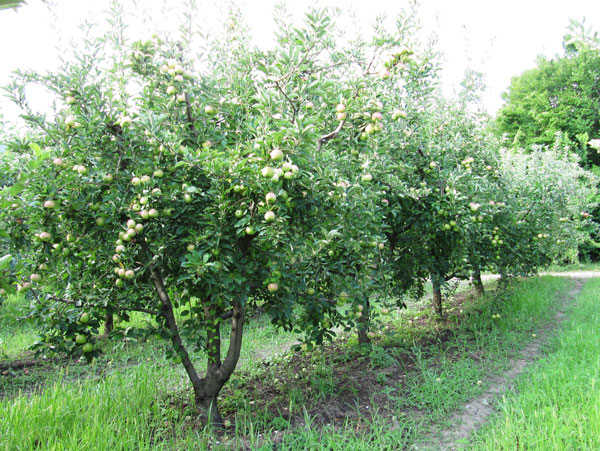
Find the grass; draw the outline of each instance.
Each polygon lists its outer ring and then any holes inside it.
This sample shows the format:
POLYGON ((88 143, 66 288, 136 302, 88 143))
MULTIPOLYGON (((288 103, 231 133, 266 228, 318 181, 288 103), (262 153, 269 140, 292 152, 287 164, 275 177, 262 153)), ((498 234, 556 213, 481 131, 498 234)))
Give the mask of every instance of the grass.
POLYGON ((9 296, 0 307, 0 360, 15 359, 36 342, 36 331, 35 326, 31 320, 26 320, 20 319, 26 315, 28 308, 26 300, 20 296, 9 296))
POLYGON ((498 406, 500 413, 497 419, 477 434, 471 449, 482 450, 515 449, 517 442, 522 449, 535 450, 561 449, 594 450, 600 449, 600 389, 599 385, 600 371, 600 310, 597 302, 600 297, 600 279, 588 282, 572 309, 564 330, 553 339, 546 351, 546 357, 531 368, 519 380, 516 391, 503 397, 498 406))
MULTIPOLYGON (((295 339, 294 334, 276 333, 265 317, 253 317, 248 321, 240 366, 226 387, 220 405, 230 425, 223 434, 211 434, 199 427, 195 419, 190 390, 181 366, 164 359, 164 342, 104 342, 105 354, 91 366, 65 361, 55 367, 30 368, 30 376, 16 370, 7 378, 0 378, 0 449, 259 449, 270 450, 331 449, 335 450, 402 449, 418 443, 431 424, 442 423, 451 412, 488 388, 493 376, 504 370, 515 350, 523 346, 554 314, 558 300, 572 285, 570 279, 543 277, 520 281, 501 294, 472 299, 463 295, 447 305, 448 318, 440 324, 422 303, 380 318, 386 326, 370 348, 358 347, 355 336, 346 334, 337 342, 311 353, 281 354, 295 339), (19 387, 29 392, 18 395, 19 387)), ((4 338, 8 329, 14 337, 19 333, 18 316, 23 300, 15 300, 0 319, 0 336, 4 338)), ((21 346, 12 340, 6 350, 16 357, 21 346)), ((26 324, 20 327, 25 337, 33 334, 34 329, 26 324)), ((196 353, 194 359, 204 366, 202 353, 196 353)))

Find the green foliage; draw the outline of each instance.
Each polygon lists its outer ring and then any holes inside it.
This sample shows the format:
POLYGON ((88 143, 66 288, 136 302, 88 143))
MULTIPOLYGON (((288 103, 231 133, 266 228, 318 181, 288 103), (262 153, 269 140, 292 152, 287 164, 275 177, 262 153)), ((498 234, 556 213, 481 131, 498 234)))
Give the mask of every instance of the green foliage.
POLYGON ((504 96, 506 104, 500 111, 496 120, 497 135, 503 135, 512 146, 527 148, 534 144, 550 146, 554 144, 556 134, 561 132, 566 144, 580 156, 584 165, 598 165, 600 161, 597 151, 591 148, 589 144, 590 139, 600 136, 599 80, 597 75, 600 70, 600 48, 584 44, 583 36, 576 37, 574 32, 577 27, 575 22, 565 40, 565 54, 551 59, 539 56, 536 67, 512 79, 510 87, 504 96))

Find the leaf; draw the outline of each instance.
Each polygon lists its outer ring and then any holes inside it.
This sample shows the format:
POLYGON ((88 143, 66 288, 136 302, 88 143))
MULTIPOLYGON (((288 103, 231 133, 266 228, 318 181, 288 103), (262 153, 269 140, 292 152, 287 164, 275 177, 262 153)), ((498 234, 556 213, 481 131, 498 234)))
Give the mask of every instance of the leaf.
POLYGON ((8 268, 12 259, 12 255, 11 254, 7 254, 2 257, 0 257, 0 270, 2 270, 8 268))

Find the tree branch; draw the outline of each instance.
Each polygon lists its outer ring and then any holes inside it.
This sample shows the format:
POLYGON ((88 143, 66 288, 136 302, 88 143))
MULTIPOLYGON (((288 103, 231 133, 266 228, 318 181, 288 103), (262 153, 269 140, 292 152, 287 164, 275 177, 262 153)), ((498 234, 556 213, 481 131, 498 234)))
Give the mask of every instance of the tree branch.
POLYGON ((336 129, 330 133, 322 136, 318 139, 317 144, 317 152, 321 150, 322 146, 328 141, 338 136, 338 135, 342 129, 345 122, 345 120, 341 120, 343 121, 340 121, 336 129))
MULTIPOLYGON (((133 307, 129 308, 118 306, 115 309, 118 311, 126 312, 127 311, 135 311, 152 315, 157 316, 161 314, 161 312, 140 307, 133 307)), ((84 305, 77 301, 61 298, 54 296, 50 296, 46 299, 54 300, 66 304, 75 305, 77 306, 84 305)), ((95 304, 84 304, 87 306, 95 308, 105 309, 107 307, 95 304)))

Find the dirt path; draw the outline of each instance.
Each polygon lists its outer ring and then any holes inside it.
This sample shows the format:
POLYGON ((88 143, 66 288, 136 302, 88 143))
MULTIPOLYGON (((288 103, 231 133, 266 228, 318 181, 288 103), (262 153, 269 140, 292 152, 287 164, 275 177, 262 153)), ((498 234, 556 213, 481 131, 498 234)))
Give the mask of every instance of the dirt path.
POLYGON ((549 324, 542 329, 546 332, 541 333, 533 340, 514 358, 509 363, 509 369, 501 375, 494 378, 490 381, 490 389, 471 401, 449 418, 450 427, 442 430, 433 428, 429 431, 427 443, 416 447, 414 449, 445 450, 451 451, 464 449, 466 442, 472 433, 482 427, 496 410, 493 406, 494 399, 508 390, 516 378, 523 372, 527 365, 536 360, 541 355, 541 348, 548 340, 554 331, 566 320, 565 309, 570 302, 579 294, 587 278, 600 277, 600 272, 574 272, 572 273, 546 273, 552 275, 570 277, 574 278, 574 286, 561 301, 561 307, 549 324))
MULTIPOLYGON (((586 279, 587 278, 595 278, 600 277, 600 271, 569 271, 567 272, 543 272, 538 275, 543 276, 549 276, 566 277, 586 279)), ((497 279, 500 277, 498 274, 486 274, 481 276, 483 281, 487 281, 497 279)))

